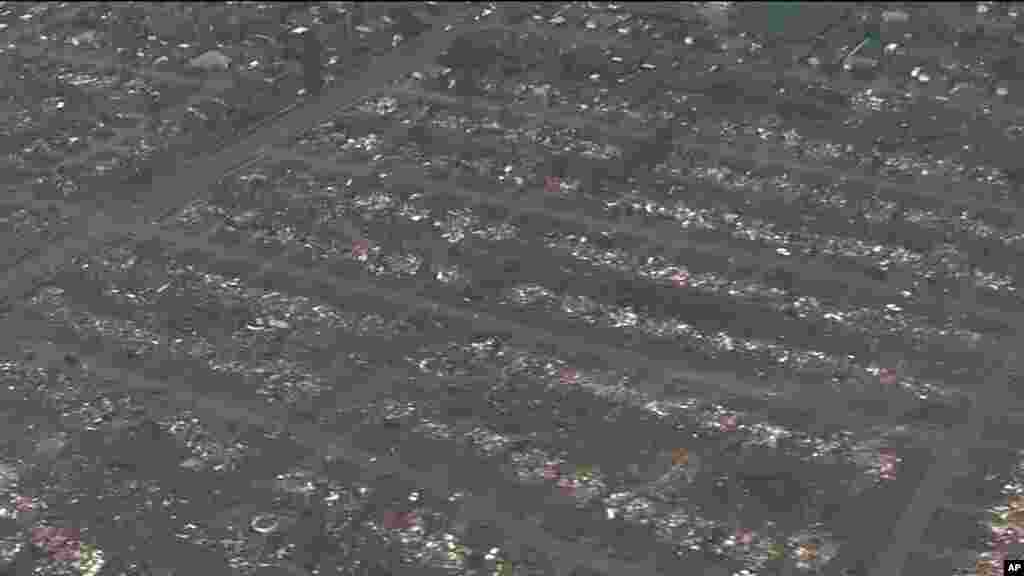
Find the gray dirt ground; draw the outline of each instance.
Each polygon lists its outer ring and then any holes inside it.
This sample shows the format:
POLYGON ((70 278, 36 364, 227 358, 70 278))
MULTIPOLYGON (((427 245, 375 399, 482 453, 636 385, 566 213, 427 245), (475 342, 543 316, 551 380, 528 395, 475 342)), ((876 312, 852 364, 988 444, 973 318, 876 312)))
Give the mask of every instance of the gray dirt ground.
POLYGON ((387 7, 344 3, 226 5, 0 4, 4 196, 0 230, 6 242, 0 381, 0 562, 8 574, 429 574, 515 576, 711 574, 991 574, 1024 543, 1024 481, 1015 354, 1022 312, 1017 266, 1022 236, 1016 145, 1021 129, 1018 5, 673 3, 397 4, 387 7), (303 93, 302 33, 319 33, 325 86, 316 98, 303 93), (188 60, 214 49, 232 61, 224 71, 189 69, 188 60))

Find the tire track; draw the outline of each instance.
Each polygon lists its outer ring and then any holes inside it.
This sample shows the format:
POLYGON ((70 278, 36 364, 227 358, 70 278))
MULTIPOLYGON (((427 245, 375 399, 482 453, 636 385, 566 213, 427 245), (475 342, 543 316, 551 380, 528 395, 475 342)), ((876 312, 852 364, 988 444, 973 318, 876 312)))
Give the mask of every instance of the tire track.
MULTIPOLYGON (((174 383, 142 379, 119 379, 117 374, 124 373, 93 369, 97 359, 72 346, 62 346, 51 343, 52 328, 47 327, 45 319, 19 314, 19 329, 16 333, 8 332, 3 339, 3 345, 14 354, 22 357, 26 365, 62 373, 70 370, 74 373, 89 372, 95 375, 106 376, 106 386, 120 392, 167 393, 174 395, 173 389, 174 383), (75 354, 76 365, 72 367, 67 361, 71 354, 75 354)), ((154 541, 152 537, 158 534, 165 538, 174 538, 175 534, 156 528, 147 538, 141 550, 153 546, 162 553, 168 544, 186 554, 194 556, 196 551, 188 548, 189 544, 154 541)), ((35 455, 20 465, 17 469, 26 472, 47 466, 63 455, 57 452, 37 450, 35 455)), ((93 533, 94 538, 117 539, 131 544, 137 534, 105 524, 93 533)), ((309 576, 310 572, 294 561, 281 560, 281 569, 294 576, 309 576)), ((219 557, 207 550, 202 550, 196 559, 201 564, 204 560, 218 565, 217 573, 227 569, 219 557)), ((433 569, 422 569, 417 571, 414 567, 396 567, 396 574, 427 574, 440 573, 433 569)), ((158 408, 148 404, 146 409, 155 420, 166 414, 167 405, 162 402, 158 408)), ((268 423, 281 422, 281 414, 265 415, 268 423)), ((253 483, 253 488, 264 492, 268 487, 267 483, 253 483)), ((257 504, 248 504, 258 511, 268 499, 261 497, 257 504)), ((169 402, 187 408, 194 406, 178 398, 178 402, 169 402)), ((194 568, 210 571, 211 564, 194 568)), ((26 530, 30 527, 25 523, 21 528, 26 530)), ((206 410, 206 414, 218 415, 206 410)), ((113 548, 115 553, 121 549, 113 548)), ((229 514, 237 509, 233 507, 229 514)))
MULTIPOLYGON (((706 256, 727 257, 737 266, 761 270, 783 270, 805 280, 836 285, 841 284, 852 297, 870 297, 900 302, 906 301, 900 290, 885 283, 872 281, 863 275, 837 270, 821 258, 796 261, 779 257, 774 251, 766 248, 755 252, 690 239, 687 233, 669 225, 652 226, 636 224, 625 219, 614 221, 569 211, 551 208, 542 196, 529 192, 517 192, 513 194, 489 195, 459 185, 443 187, 443 191, 475 205, 498 207, 520 215, 535 215, 584 228, 591 235, 607 234, 620 235, 677 253, 695 253, 706 256)), ((299 154, 283 148, 273 148, 268 151, 268 157, 278 160, 301 161, 318 170, 335 173, 352 174, 367 173, 368 167, 350 164, 299 154)), ((973 316, 1002 327, 1010 328, 1024 319, 1015 313, 978 304, 961 308, 973 316)), ((943 307, 947 301, 943 296, 926 294, 916 296, 915 303, 936 307, 943 307)), ((430 180, 425 178, 414 183, 432 188, 430 180)), ((419 173, 419 168, 410 166, 411 174, 419 173)))
POLYGON ((92 68, 103 71, 118 71, 127 69, 138 76, 165 84, 199 89, 209 82, 205 79, 184 76, 173 72, 164 72, 148 68, 126 66, 118 62, 115 57, 84 54, 78 53, 70 48, 38 45, 23 45, 16 47, 17 54, 26 59, 43 59, 58 62, 69 65, 92 68))
MULTIPOLYGON (((840 88, 846 96, 870 88, 876 92, 892 94, 905 92, 893 78, 881 74, 870 84, 840 74, 828 77, 799 61, 796 67, 779 69, 754 60, 749 63, 736 62, 741 55, 738 49, 750 43, 738 34, 735 27, 727 26, 722 38, 729 46, 720 53, 705 55, 701 62, 707 66, 729 70, 751 80, 771 84, 777 82, 780 76, 808 83, 825 83, 835 88, 840 88)), ((571 25, 560 28, 538 26, 532 22, 525 24, 497 24, 495 28, 515 33, 538 34, 566 45, 628 48, 630 41, 609 32, 600 30, 583 30, 571 25)), ((982 107, 987 107, 993 124, 1010 124, 1024 121, 1024 107, 991 99, 967 104, 941 96, 937 100, 945 108, 975 116, 982 107)), ((942 17, 947 24, 963 23, 965 29, 974 23, 993 35, 1012 34, 1017 25, 1005 22, 993 22, 976 15, 972 23, 970 18, 942 17)), ((648 46, 653 54, 664 55, 677 53, 679 45, 669 40, 652 39, 648 46)), ((920 56, 932 60, 940 60, 949 54, 950 48, 932 48, 922 50, 920 56)), ((786 52, 800 52, 799 48, 814 42, 787 43, 786 52)), ((918 86, 911 86, 912 93, 923 95, 926 91, 918 86)))
MULTIPOLYGON (((171 72, 162 72, 149 67, 129 66, 121 63, 114 57, 97 54, 81 54, 62 46, 55 47, 51 46, 19 45, 16 52, 24 58, 39 58, 53 60, 63 63, 107 71, 129 70, 134 75, 171 85, 196 88, 197 92, 188 97, 186 101, 160 113, 161 118, 178 120, 189 108, 232 89, 234 81, 230 79, 226 82, 215 74, 197 78, 171 72)), ((89 148, 71 157, 63 159, 51 172, 55 172, 87 162, 97 155, 109 150, 114 150, 133 138, 144 135, 147 130, 144 124, 122 132, 112 140, 94 144, 89 148)), ((345 22, 339 22, 324 29, 322 33, 327 36, 339 33, 344 26, 345 22)), ((242 70, 237 77, 243 78, 250 74, 242 70)))
MULTIPOLYGON (((959 203, 970 205, 972 209, 990 210, 1012 218, 1019 223, 1024 222, 1024 216, 1013 202, 995 202, 985 199, 993 196, 994 187, 975 182, 960 182, 956 187, 950 186, 941 187, 942 180, 929 181, 913 188, 892 184, 863 171, 839 170, 823 166, 817 166, 791 159, 762 145, 750 150, 737 150, 726 144, 697 144, 696 139, 689 137, 682 142, 682 150, 700 150, 731 159, 748 160, 753 159, 765 166, 782 168, 800 173, 830 176, 842 176, 850 181, 868 185, 882 192, 896 194, 909 192, 918 197, 941 201, 947 204, 959 203)), ((802 67, 768 71, 751 64, 736 65, 731 56, 720 56, 730 76, 743 78, 745 82, 756 82, 768 85, 776 83, 780 76, 797 81, 802 85, 826 84, 831 87, 841 89, 846 96, 870 88, 876 92, 894 92, 890 81, 882 77, 869 87, 860 82, 842 77, 827 78, 810 69, 802 67)), ((533 32, 555 39, 565 47, 582 45, 603 46, 607 44, 622 47, 627 47, 619 37, 594 31, 562 30, 558 33, 535 30, 531 27, 500 25, 495 24, 493 30, 516 33, 533 32)), ((1024 120, 1024 111, 1014 109, 1013 117, 993 117, 994 122, 1006 124, 1024 120)), ((958 111, 974 114, 978 111, 975 107, 958 106, 958 111)), ((692 90, 700 91, 699 79, 692 90)), ((954 101, 947 101, 944 105, 954 107, 954 101)))
MULTIPOLYGON (((458 259, 460 266, 469 266, 469 270, 478 271, 482 275, 487 274, 487 270, 491 269, 494 263, 489 260, 495 254, 504 252, 507 248, 499 248, 489 249, 484 249, 484 255, 478 254, 474 248, 467 252, 460 252, 458 259)), ((447 255, 449 246, 439 238, 435 237, 417 236, 416 244, 417 248, 422 247, 424 252, 432 262, 446 264, 450 259, 447 255)), ((366 238, 360 233, 358 224, 346 218, 337 218, 331 221, 338 227, 336 232, 342 239, 353 242, 367 242, 366 238)), ((562 273, 560 265, 568 266, 576 264, 570 258, 563 259, 555 255, 548 254, 546 259, 551 266, 556 278, 560 277, 562 273)), ((283 264, 288 267, 287 263, 298 251, 285 249, 285 253, 271 261, 264 264, 263 268, 279 266, 283 264)), ((744 315, 750 314, 760 316, 762 312, 769 317, 773 317, 778 313, 754 306, 746 309, 745 304, 739 304, 739 314, 744 315)), ((428 181, 424 186, 427 197, 448 193, 452 189, 447 186, 440 186, 428 181)), ((532 278, 536 281, 549 286, 559 282, 541 274, 532 278)), ((603 271, 594 271, 595 276, 591 277, 588 272, 588 278, 619 278, 614 272, 605 276, 603 271)), ((946 389, 955 394, 963 394, 965 392, 945 385, 946 389)), ((425 295, 426 285, 422 283, 415 291, 425 295)), ((591 297, 604 301, 600 295, 588 292, 591 297)), ((770 338, 775 336, 775 332, 766 332, 763 337, 770 338)), ((671 296, 671 290, 659 291, 659 294, 671 296)), ((537 230, 525 234, 532 236, 540 235, 537 230)), ((739 327, 729 327, 730 332, 735 328, 737 335, 740 331, 739 327)), ((423 275, 420 279, 423 283, 427 282, 427 276, 423 275)), ((787 341, 794 346, 794 341, 788 339, 791 334, 787 334, 787 341)), ((829 351, 839 355, 842 349, 829 351)), ((802 346, 813 345, 808 342, 801 342, 802 346)), ((614 285, 614 281, 608 281, 605 285, 614 285)), ((857 338, 861 336, 851 334, 851 338, 857 338)), ((209 240, 211 235, 207 234, 204 239, 209 240)), ((648 297, 654 297, 654 293, 648 293, 648 297)), ((444 298, 435 294, 434 298, 444 298)), ((841 393, 837 398, 845 396, 841 393)), ((415 185, 411 180, 408 184, 415 185)), ((534 269, 537 264, 529 267, 534 269)), ((632 281, 643 282, 634 279, 632 281)))
MULTIPOLYGON (((751 157, 763 166, 778 166, 770 157, 785 165, 786 170, 831 177, 834 171, 824 168, 803 169, 796 166, 810 166, 802 163, 795 163, 774 150, 760 145, 756 148, 743 151, 723 143, 703 143, 692 137, 679 134, 673 144, 681 151, 699 151, 708 155, 710 159, 720 162, 739 161, 748 162, 751 157)), ((813 278, 824 281, 830 276, 834 278, 842 274, 844 286, 868 285, 873 290, 884 290, 887 297, 896 301, 906 300, 902 293, 907 286, 869 280, 861 274, 836 270, 820 256, 815 262, 820 270, 813 278)), ((849 174, 839 179, 847 182, 867 184, 877 191, 888 187, 895 191, 896 197, 905 197, 907 189, 929 189, 925 187, 909 187, 888 182, 865 174, 863 179, 848 178, 849 174)), ((584 123, 580 120, 563 120, 559 113, 530 113, 527 107, 522 107, 526 116, 577 129, 584 123)), ((976 304, 978 317, 999 324, 1004 323, 999 319, 1006 316, 1001 307, 976 304)), ((754 263, 774 259, 768 268, 777 267, 779 259, 770 247, 753 246, 748 249, 740 248, 741 253, 755 251, 759 254, 754 263)), ((403 89, 395 92, 424 97, 430 101, 437 101, 447 104, 453 99, 445 95, 436 95, 416 90, 403 89)), ((598 127, 603 134, 629 139, 634 138, 649 138, 649 135, 619 130, 614 128, 598 127)), ((672 229, 670 223, 660 223, 666 231, 658 236, 686 236, 682 231, 672 229)), ((932 296, 922 299, 919 294, 917 301, 934 306, 940 297, 932 296)), ((677 159, 669 165, 683 172, 690 170, 677 159)), ((514 194, 506 194, 502 197, 518 196, 529 200, 531 194, 518 192, 514 194)), ((1017 274, 1017 266, 1010 264, 1010 274, 1017 274)), ((290 150, 281 150, 280 154, 297 154, 290 150)), ((484 104, 479 108, 491 110, 492 105, 484 104)), ((642 231, 650 226, 644 223, 638 226, 642 231)), ((785 201, 784 193, 774 196, 785 201)), ((477 140, 491 142, 483 136, 477 140)), ((310 156, 321 162, 325 159, 310 156)), ((455 194, 466 192, 458 189, 455 194)), ((845 174, 839 170, 834 174, 845 174)), ((773 194, 769 188, 765 193, 773 194)), ((677 181, 688 182, 684 178, 677 181)), ((860 236, 850 237, 860 240, 860 236)), ((936 198, 942 195, 936 192, 936 198)))
MULTIPOLYGON (((173 402, 211 415, 220 421, 241 422, 249 426, 273 429, 283 428, 304 445, 320 453, 328 459, 339 460, 358 467, 374 478, 397 476, 411 482, 429 492, 438 499, 447 499, 454 489, 448 473, 441 468, 428 471, 410 468, 393 457, 368 453, 356 446, 346 437, 323 432, 318 426, 288 421, 288 415, 254 407, 235 400, 229 402, 201 395, 187 381, 157 382, 113 366, 107 359, 82 354, 83 364, 102 377, 111 379, 132 390, 168 392, 173 402)), ((485 522, 498 521, 508 536, 517 542, 541 550, 564 566, 582 566, 604 575, 633 574, 655 576, 659 574, 652 565, 623 562, 608 557, 591 546, 564 541, 548 534, 531 522, 519 519, 502 509, 493 490, 483 490, 468 497, 463 512, 466 520, 485 522)), ((35 341, 31 346, 36 355, 35 364, 41 368, 63 367, 66 350, 60 350, 44 341, 35 341)), ((695 571, 702 567, 697 560, 689 560, 689 567, 695 571)))
POLYGON ((142 206, 124 206, 104 209, 100 206, 90 206, 85 209, 90 212, 63 231, 64 240, 43 248, 38 256, 25 259, 6 274, 0 282, 0 291, 8 305, 33 289, 40 278, 51 273, 72 256, 89 252, 96 243, 101 242, 117 229, 118 223, 148 226, 165 219, 196 198, 207 193, 207 189, 233 170, 250 161, 269 144, 288 141, 295 136, 313 128, 325 117, 329 116, 367 96, 385 89, 392 80, 422 68, 444 50, 464 30, 453 25, 447 25, 426 34, 421 40, 381 57, 376 65, 356 80, 338 86, 319 98, 289 111, 269 124, 260 127, 241 141, 213 155, 182 166, 178 175, 161 177, 143 196, 142 206))
POLYGON ((1005 418, 1006 407, 1012 405, 1015 395, 1011 387, 1018 371, 1017 362, 1017 352, 1022 344, 1020 337, 1007 338, 990 356, 1001 361, 989 374, 979 376, 990 384, 975 397, 967 422, 957 429, 944 443, 936 445, 933 462, 909 503, 893 528, 885 546, 879 547, 882 551, 871 576, 899 576, 908 573, 906 563, 911 554, 916 551, 935 513, 942 505, 956 477, 968 465, 967 454, 982 443, 982 436, 986 426, 990 421, 1005 418))
MULTIPOLYGON (((340 88, 326 98, 294 112, 280 121, 259 131, 248 139, 202 164, 200 183, 208 185, 223 176, 225 164, 238 165, 249 160, 268 141, 283 139, 311 128, 325 115, 337 109, 339 101, 349 104, 373 89, 379 90, 386 81, 381 75, 394 76, 395 69, 412 71, 429 61, 453 39, 453 26, 447 25, 441 33, 432 34, 414 57, 408 57, 412 48, 406 47, 404 56, 387 55, 382 60, 392 65, 375 68, 378 73, 366 82, 359 82, 359 87, 340 88)), ((44 251, 42 256, 21 264, 8 274, 3 289, 9 301, 28 292, 40 278, 54 271, 71 255, 88 251, 90 243, 105 240, 110 234, 121 229, 126 220, 151 231, 158 222, 125 214, 97 212, 79 220, 81 230, 68 232, 68 241, 44 251), (86 246, 75 247, 71 244, 84 241, 86 246)), ((587 547, 569 543, 553 545, 554 539, 538 536, 535 526, 502 515, 492 497, 476 497, 469 509, 470 515, 486 519, 500 518, 505 529, 512 532, 516 539, 549 552, 572 565, 583 565, 606 574, 654 572, 648 567, 641 569, 604 557, 587 547)), ((328 454, 384 474, 398 473, 444 496, 448 493, 446 477, 410 470, 394 460, 383 465, 387 471, 381 472, 379 459, 362 452, 342 439, 323 437, 315 427, 306 427, 304 434, 308 441, 324 446, 328 454)), ((169 383, 159 383, 135 378, 136 385, 144 389, 170 389, 178 399, 215 413, 218 418, 242 420, 259 425, 268 423, 267 418, 240 406, 202 397, 169 383)), ((182 201, 169 190, 187 183, 176 181, 161 183, 147 211, 161 215, 175 211, 182 201)), ((43 345, 41 356, 51 364, 58 363, 64 356, 51 346, 43 345)), ((125 381, 126 375, 114 369, 115 377, 125 381)))
MULTIPOLYGON (((890 418, 866 416, 851 417, 845 405, 823 401, 833 396, 824 390, 815 394, 787 383, 780 392, 740 380, 733 374, 724 372, 712 373, 694 370, 675 361, 651 356, 639 351, 591 341, 581 337, 527 325, 472 308, 448 305, 406 290, 396 290, 368 280, 352 278, 342 279, 322 270, 301 268, 288 264, 286 254, 258 265, 262 273, 270 271, 285 275, 294 286, 324 286, 335 296, 358 295, 383 300, 406 309, 441 315, 473 326, 482 330, 500 332, 509 336, 511 341, 531 349, 542 343, 567 352, 600 358, 622 365, 635 367, 650 373, 651 377, 636 381, 637 390, 653 398, 664 399, 683 393, 676 388, 684 382, 688 392, 697 392, 712 399, 722 399, 728 397, 785 399, 794 405, 814 411, 833 424, 842 424, 852 429, 891 424, 890 418)), ((181 251, 196 251, 225 262, 252 264, 259 261, 243 250, 212 244, 189 234, 143 226, 114 225, 110 230, 132 235, 135 241, 158 239, 181 251)))

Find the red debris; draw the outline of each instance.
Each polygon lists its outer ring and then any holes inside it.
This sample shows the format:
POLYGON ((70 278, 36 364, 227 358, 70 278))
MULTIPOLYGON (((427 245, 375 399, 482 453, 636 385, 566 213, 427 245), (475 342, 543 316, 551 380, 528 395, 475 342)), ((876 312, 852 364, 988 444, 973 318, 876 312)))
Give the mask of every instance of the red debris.
POLYGON ((369 242, 365 240, 358 240, 352 244, 352 257, 361 262, 364 262, 368 260, 370 253, 371 247, 369 242))
POLYGON ((894 385, 898 383, 899 379, 895 370, 890 368, 882 368, 879 372, 879 379, 882 384, 886 386, 890 386, 894 385))
POLYGON ((561 189, 561 181, 559 177, 546 176, 545 179, 545 190, 547 193, 554 194, 560 193, 561 189))

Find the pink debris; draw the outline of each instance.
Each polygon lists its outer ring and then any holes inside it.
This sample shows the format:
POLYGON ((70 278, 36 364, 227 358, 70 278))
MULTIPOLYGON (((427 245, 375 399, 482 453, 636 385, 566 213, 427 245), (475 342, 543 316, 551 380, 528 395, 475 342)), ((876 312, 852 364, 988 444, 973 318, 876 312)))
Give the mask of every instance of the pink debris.
POLYGON ((894 464, 899 462, 900 458, 893 450, 889 449, 881 449, 879 452, 879 456, 882 461, 886 463, 894 464))
POLYGON ((418 521, 417 516, 411 512, 386 511, 382 518, 382 524, 385 529, 392 530, 406 530, 416 525, 418 521))
POLYGON ((897 374, 895 370, 890 368, 882 368, 879 372, 879 379, 882 384, 886 386, 892 386, 898 383, 899 379, 897 374))
POLYGON ((721 430, 731 432, 736 430, 738 426, 738 419, 736 415, 723 415, 719 417, 718 422, 719 427, 721 430))
POLYGON ((753 531, 748 529, 742 528, 738 528, 734 537, 735 541, 741 545, 746 546, 752 544, 755 538, 755 535, 753 531))
POLYGON ((545 179, 545 192, 552 194, 558 194, 561 190, 561 180, 556 177, 547 176, 545 179))
POLYGON ((57 534, 57 530, 55 527, 47 526, 36 526, 31 531, 31 542, 38 547, 43 547, 57 534))
POLYGON ((14 498, 13 503, 17 511, 22 512, 32 512, 36 507, 36 503, 32 498, 21 495, 19 495, 14 498))
POLYGON ((1000 545, 994 552, 993 564, 997 566, 1001 566, 1007 558, 1009 554, 1008 545, 1000 545))
POLYGON ((369 242, 365 240, 358 240, 352 244, 352 257, 361 262, 366 262, 369 258, 371 247, 369 242))
POLYGON ((52 534, 47 542, 48 547, 59 547, 64 546, 67 542, 73 538, 68 529, 57 529, 55 533, 52 534))
POLYGON ((690 284, 690 274, 686 271, 677 271, 670 277, 674 285, 680 288, 688 288, 690 284))
POLYGON ((61 562, 70 562, 80 559, 81 555, 81 547, 79 542, 77 540, 73 541, 70 541, 50 551, 55 560, 61 562))
POLYGON ((577 483, 574 479, 568 478, 560 478, 557 483, 558 488, 565 494, 569 496, 575 495, 577 487, 577 483))
POLYGON ((1004 547, 1017 544, 1024 540, 1024 535, 1014 529, 1006 529, 993 533, 992 543, 997 547, 1004 547))
POLYGON ((71 561, 79 559, 81 554, 81 542, 76 530, 46 526, 35 526, 31 532, 31 540, 34 545, 47 551, 54 559, 63 562, 71 561))
POLYGON ((543 469, 543 477, 548 481, 552 481, 556 479, 560 476, 557 464, 546 464, 543 469))
POLYGON ((564 368, 560 370, 559 377, 560 382, 564 385, 569 385, 576 384, 579 379, 579 375, 578 371, 572 368, 564 368))
POLYGON ((894 479, 900 458, 893 452, 889 450, 882 450, 879 454, 879 473, 881 478, 888 480, 894 479))

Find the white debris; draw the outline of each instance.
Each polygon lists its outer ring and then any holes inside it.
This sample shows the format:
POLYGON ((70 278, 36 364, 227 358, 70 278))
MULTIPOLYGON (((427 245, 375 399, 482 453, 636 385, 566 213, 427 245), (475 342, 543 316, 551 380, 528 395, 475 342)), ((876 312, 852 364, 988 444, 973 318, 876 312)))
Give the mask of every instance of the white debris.
POLYGON ((230 67, 231 58, 216 50, 210 50, 194 58, 189 61, 189 67, 198 68, 205 70, 226 70, 230 67))
POLYGON ((289 329, 290 325, 286 322, 275 318, 276 319, 270 319, 268 323, 274 328, 281 329, 289 329))
POLYGON ((189 470, 198 470, 202 468, 204 464, 203 460, 197 457, 190 457, 180 463, 180 467, 189 470))
POLYGON ((901 10, 889 10, 882 13, 882 20, 887 23, 901 22, 900 23, 909 21, 909 14, 901 10))
POLYGON ((51 459, 57 456, 64 448, 67 444, 67 438, 65 434, 59 434, 45 438, 36 445, 36 455, 51 459))
POLYGON ((95 30, 88 30, 70 38, 69 42, 73 45, 78 46, 84 44, 91 44, 95 42, 97 33, 95 30))
POLYGON ((276 531, 279 525, 278 519, 272 515, 257 515, 252 520, 250 526, 253 531, 262 534, 270 533, 276 531))
POLYGON ((17 482, 19 475, 17 470, 14 466, 7 464, 0 464, 0 491, 5 490, 13 484, 17 482))

